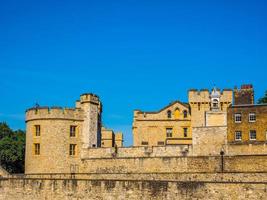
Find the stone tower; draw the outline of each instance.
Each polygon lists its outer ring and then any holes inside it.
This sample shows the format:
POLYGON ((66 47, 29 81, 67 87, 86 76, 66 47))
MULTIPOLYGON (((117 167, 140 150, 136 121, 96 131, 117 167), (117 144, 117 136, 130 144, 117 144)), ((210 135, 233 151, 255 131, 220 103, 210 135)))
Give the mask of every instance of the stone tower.
POLYGON ((253 86, 252 84, 248 84, 246 85, 242 85, 240 90, 236 87, 235 86, 234 93, 234 103, 235 105, 246 104, 254 104, 254 91, 253 86))
POLYGON ((202 127, 206 125, 206 112, 213 111, 226 111, 230 104, 232 104, 233 98, 233 93, 231 89, 224 89, 222 92, 218 89, 214 88, 211 93, 208 89, 203 89, 199 91, 195 89, 193 89, 189 90, 188 94, 188 98, 190 106, 191 112, 191 121, 192 127, 202 127))
POLYGON ((77 101, 76 104, 77 105, 84 111, 84 119, 82 127, 82 140, 83 148, 90 148, 101 147, 101 121, 102 105, 100 101, 98 96, 93 94, 82 94, 80 97, 80 101, 77 101))
POLYGON ((84 148, 92 148, 101 146, 101 120, 102 106, 98 96, 93 94, 81 94, 80 100, 76 101, 76 108, 46 107, 37 107, 31 108, 26 111, 26 141, 25 172, 26 174, 37 173, 48 171, 52 173, 78 173, 81 165, 81 159, 84 148))

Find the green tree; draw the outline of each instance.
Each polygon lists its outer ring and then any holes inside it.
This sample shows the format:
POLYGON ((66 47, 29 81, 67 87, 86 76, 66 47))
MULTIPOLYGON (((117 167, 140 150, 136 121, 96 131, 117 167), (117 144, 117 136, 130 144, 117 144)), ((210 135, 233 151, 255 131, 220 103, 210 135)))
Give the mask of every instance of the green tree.
POLYGON ((258 100, 258 104, 262 104, 267 103, 267 89, 265 92, 265 96, 261 98, 258 100))
POLYGON ((1 166, 11 173, 23 173, 24 171, 24 165, 25 145, 25 132, 21 130, 13 131, 10 129, 6 123, 0 123, 0 162, 1 166))

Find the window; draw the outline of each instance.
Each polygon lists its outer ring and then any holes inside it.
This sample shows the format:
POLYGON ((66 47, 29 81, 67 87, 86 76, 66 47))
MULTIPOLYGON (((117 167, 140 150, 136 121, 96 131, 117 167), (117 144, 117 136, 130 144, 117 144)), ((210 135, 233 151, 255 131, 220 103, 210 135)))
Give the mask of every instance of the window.
POLYGON ((187 137, 188 135, 188 128, 183 128, 184 132, 184 137, 187 137))
POLYGON ((76 126, 70 126, 70 137, 76 137, 76 126))
POLYGON ((40 144, 39 143, 35 143, 34 146, 34 154, 36 155, 40 155, 40 144))
POLYGON ((240 113, 237 113, 234 115, 235 119, 235 123, 241 123, 242 121, 242 117, 240 113))
POLYGON ((236 131, 235 134, 235 140, 237 141, 241 141, 242 139, 242 132, 240 131, 236 131))
POLYGON ((219 108, 219 103, 217 99, 214 99, 212 103, 214 109, 215 108, 219 108))
POLYGON ((187 118, 188 114, 188 113, 185 109, 183 112, 184 118, 187 118))
POLYGON ((164 144, 164 142, 163 141, 159 141, 158 144, 159 146, 163 146, 164 144))
POLYGON ((167 137, 172 137, 172 133, 173 129, 172 128, 168 128, 167 127, 166 132, 167 137))
POLYGON ((35 136, 40 136, 40 125, 35 125, 35 136))
POLYGON ((172 117, 172 114, 170 110, 168 111, 167 112, 167 117, 170 118, 172 117))
POLYGON ((201 104, 199 102, 198 105, 198 110, 200 111, 201 104))
POLYGON ((70 144, 69 155, 73 156, 76 155, 76 146, 78 145, 74 144, 70 144))
POLYGON ((144 141, 142 141, 141 145, 148 145, 148 142, 144 141))
POLYGON ((250 130, 250 140, 256 140, 256 130, 250 130))
POLYGON ((249 122, 255 122, 256 120, 256 114, 254 113, 249 113, 249 122))

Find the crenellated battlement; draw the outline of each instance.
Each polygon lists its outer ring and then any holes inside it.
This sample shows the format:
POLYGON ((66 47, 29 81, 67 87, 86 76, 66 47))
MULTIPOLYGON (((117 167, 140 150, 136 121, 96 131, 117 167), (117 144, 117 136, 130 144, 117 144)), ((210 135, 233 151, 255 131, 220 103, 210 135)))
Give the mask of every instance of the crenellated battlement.
POLYGON ((90 93, 85 93, 81 95, 80 96, 80 104, 88 103, 92 103, 100 105, 100 100, 98 96, 94 94, 90 93))
POLYGON ((81 109, 77 108, 71 108, 53 107, 35 107, 27 110, 26 111, 26 122, 31 120, 46 119, 57 119, 76 120, 83 120, 83 112, 81 109))
MULTIPOLYGON (((210 98, 211 92, 209 89, 199 89, 201 90, 194 89, 190 89, 188 92, 188 97, 189 103, 204 102, 210 102, 210 98)), ((232 102, 232 96, 233 91, 230 89, 222 89, 224 90, 217 89, 217 90, 221 95, 221 101, 226 102, 232 102)))

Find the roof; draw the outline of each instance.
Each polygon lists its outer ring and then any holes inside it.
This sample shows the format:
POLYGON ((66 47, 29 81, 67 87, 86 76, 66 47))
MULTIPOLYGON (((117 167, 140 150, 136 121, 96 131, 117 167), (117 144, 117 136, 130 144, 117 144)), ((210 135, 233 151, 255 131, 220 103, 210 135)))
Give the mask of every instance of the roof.
POLYGON ((172 102, 168 105, 161 109, 162 110, 151 112, 152 111, 148 112, 137 110, 139 113, 146 113, 151 114, 149 113, 154 114, 155 114, 159 113, 168 108, 172 106, 177 103, 182 105, 187 108, 189 108, 189 104, 187 103, 186 103, 179 101, 176 101, 172 102))

